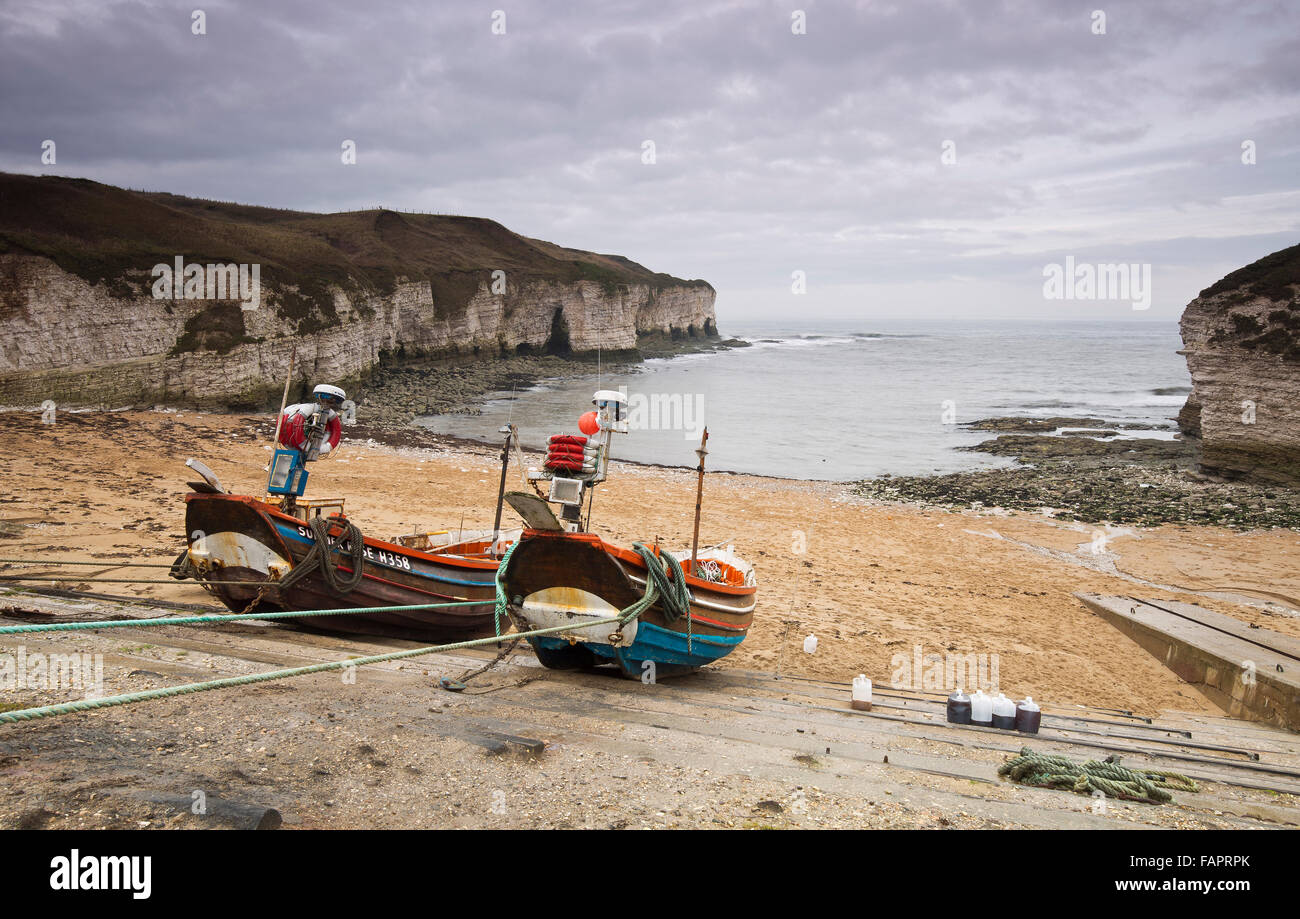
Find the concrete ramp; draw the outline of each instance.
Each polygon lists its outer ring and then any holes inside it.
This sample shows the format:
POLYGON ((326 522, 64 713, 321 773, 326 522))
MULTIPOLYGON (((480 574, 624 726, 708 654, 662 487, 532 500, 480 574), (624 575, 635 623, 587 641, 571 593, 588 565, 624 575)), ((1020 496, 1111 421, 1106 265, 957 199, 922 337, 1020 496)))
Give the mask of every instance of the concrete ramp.
POLYGON ((1167 600, 1144 600, 1133 597, 1078 593, 1075 597, 1161 660, 1181 678, 1193 684, 1232 717, 1265 722, 1300 732, 1300 639, 1263 629, 1194 605, 1167 600))

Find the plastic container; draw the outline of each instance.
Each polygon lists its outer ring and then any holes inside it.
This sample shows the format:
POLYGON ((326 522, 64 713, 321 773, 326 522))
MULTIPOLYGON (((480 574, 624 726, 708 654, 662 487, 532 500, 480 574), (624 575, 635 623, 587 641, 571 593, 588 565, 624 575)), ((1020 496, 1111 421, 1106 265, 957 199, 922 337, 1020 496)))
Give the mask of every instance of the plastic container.
POLYGON ((809 654, 813 654, 817 651, 818 640, 815 634, 811 634, 805 638, 803 644, 803 651, 809 654))
POLYGON ((1022 733, 1034 734, 1038 733, 1041 722, 1041 712, 1039 706, 1035 704, 1031 697, 1026 697, 1016 708, 1015 728, 1022 733))
POLYGON ((872 705, 872 683, 870 679, 861 674, 854 678, 852 688, 851 706, 854 710, 871 711, 872 705))
POLYGON ((981 726, 992 726, 992 697, 978 689, 971 697, 971 724, 981 726))
POLYGON ((948 698, 946 709, 947 722, 955 724, 971 724, 971 702, 970 697, 966 696, 958 686, 948 698))
POLYGON ((1001 691, 992 703, 992 723, 993 727, 1005 730, 1016 730, 1017 704, 1006 697, 1001 691))

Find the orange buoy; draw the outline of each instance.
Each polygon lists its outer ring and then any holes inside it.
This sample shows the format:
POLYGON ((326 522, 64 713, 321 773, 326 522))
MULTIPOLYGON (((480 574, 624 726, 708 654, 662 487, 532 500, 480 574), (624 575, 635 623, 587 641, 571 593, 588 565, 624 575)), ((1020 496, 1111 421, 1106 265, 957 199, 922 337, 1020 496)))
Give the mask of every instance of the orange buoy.
POLYGON ((582 415, 579 420, 579 429, 585 434, 589 436, 593 436, 597 434, 600 429, 596 412, 592 411, 582 415))

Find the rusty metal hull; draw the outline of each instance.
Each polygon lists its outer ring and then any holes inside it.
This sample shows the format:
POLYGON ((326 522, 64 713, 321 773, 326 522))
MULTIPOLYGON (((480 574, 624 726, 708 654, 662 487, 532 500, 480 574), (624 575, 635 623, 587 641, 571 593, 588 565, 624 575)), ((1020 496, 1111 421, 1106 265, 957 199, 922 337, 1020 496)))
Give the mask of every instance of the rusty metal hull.
MULTIPOLYGON (((477 600, 474 606, 313 617, 294 620, 312 629, 443 642, 494 635, 495 576, 497 565, 495 560, 421 551, 366 536, 361 583, 347 594, 334 590, 316 569, 285 590, 271 584, 304 560, 316 541, 306 523, 255 497, 196 493, 185 496, 191 562, 203 572, 202 581, 240 581, 235 585, 205 584, 206 588, 232 611, 242 612, 254 602, 253 611, 329 609, 396 606, 477 600)), ((330 560, 343 573, 350 572, 349 557, 335 550, 330 560)), ((343 527, 333 526, 331 536, 341 535, 343 527)))

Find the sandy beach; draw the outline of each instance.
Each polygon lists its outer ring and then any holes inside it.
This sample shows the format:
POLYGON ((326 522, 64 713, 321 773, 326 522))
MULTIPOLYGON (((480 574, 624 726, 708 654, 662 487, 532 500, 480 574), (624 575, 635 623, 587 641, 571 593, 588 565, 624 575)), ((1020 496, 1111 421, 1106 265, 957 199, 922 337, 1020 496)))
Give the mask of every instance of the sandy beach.
MULTIPOLYGON (((1047 703, 1158 712, 1219 712, 1198 692, 1072 597, 1078 591, 1183 599, 1288 635, 1300 636, 1300 535, 1289 529, 1238 531, 1209 527, 1112 528, 1095 552, 1097 527, 1025 512, 932 510, 853 497, 848 485, 717 474, 707 478, 701 544, 732 543, 758 567, 759 603, 752 634, 739 650, 716 665, 844 681, 861 672, 886 686, 916 654, 985 655, 996 662, 1000 688, 1012 697, 1032 696, 1047 703), (806 655, 800 646, 808 633, 819 636, 818 652, 806 655)), ((95 577, 162 577, 161 569, 120 569, 125 560, 169 562, 183 545, 183 501, 189 456, 206 461, 230 490, 257 493, 264 482, 271 421, 265 416, 133 411, 60 413, 55 424, 41 424, 38 412, 9 412, 0 475, 0 557, 104 560, 104 568, 48 569, 69 587, 193 604, 212 600, 192 583, 89 585, 95 577)), ((342 450, 313 469, 310 495, 345 497, 349 514, 367 535, 490 526, 499 471, 498 451, 461 444, 402 446, 363 440, 348 430, 342 450)), ((671 545, 689 545, 693 512, 693 472, 614 463, 610 482, 596 494, 593 530, 620 543, 658 538, 671 545)))

